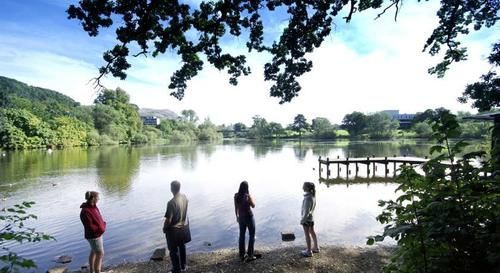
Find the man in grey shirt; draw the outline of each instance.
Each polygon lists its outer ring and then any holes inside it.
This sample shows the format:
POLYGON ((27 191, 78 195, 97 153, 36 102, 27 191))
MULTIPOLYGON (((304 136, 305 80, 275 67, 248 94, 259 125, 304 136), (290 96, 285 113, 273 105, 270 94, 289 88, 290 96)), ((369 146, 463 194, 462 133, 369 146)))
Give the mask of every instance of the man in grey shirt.
POLYGON ((189 228, 186 220, 188 201, 185 195, 180 192, 180 182, 175 180, 171 182, 171 191, 174 197, 168 202, 164 220, 163 231, 165 233, 170 256, 172 264, 172 273, 178 273, 186 270, 186 248, 185 250, 186 234, 185 229, 189 228))

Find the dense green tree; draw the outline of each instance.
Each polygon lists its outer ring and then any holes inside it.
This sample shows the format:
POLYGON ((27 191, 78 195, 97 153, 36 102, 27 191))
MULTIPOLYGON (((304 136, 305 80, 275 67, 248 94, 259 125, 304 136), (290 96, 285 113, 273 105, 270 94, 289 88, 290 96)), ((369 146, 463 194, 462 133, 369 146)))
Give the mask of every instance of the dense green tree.
POLYGON ((412 130, 414 130, 417 136, 418 137, 425 138, 429 138, 432 134, 432 129, 431 125, 427 122, 418 122, 412 126, 412 130))
POLYGON ((234 131, 238 133, 244 130, 246 130, 246 125, 243 123, 239 122, 235 124, 234 123, 233 129, 234 127, 234 131))
POLYGON ((83 146, 87 146, 87 136, 90 130, 89 126, 83 122, 75 118, 71 117, 58 117, 53 120, 52 125, 54 132, 54 139, 53 143, 58 146, 64 147, 83 146))
POLYGON ((203 123, 198 126, 199 131, 198 135, 198 139, 200 140, 207 141, 212 141, 221 140, 223 137, 221 133, 217 132, 217 125, 213 124, 209 118, 206 118, 203 123))
POLYGON ((284 134, 284 130, 283 126, 279 123, 275 122, 269 122, 268 126, 268 130, 271 137, 279 137, 284 134))
POLYGON ((412 121, 413 124, 431 120, 435 115, 436 117, 436 111, 432 109, 428 109, 423 112, 417 113, 412 121))
POLYGON ((266 119, 257 115, 252 118, 253 120, 253 124, 249 130, 248 135, 253 138, 262 139, 266 137, 270 136, 269 125, 266 119))
POLYGON ((115 90, 109 89, 105 89, 100 92, 94 101, 95 104, 101 104, 110 106, 118 110, 119 109, 123 107, 125 105, 129 103, 130 98, 128 94, 123 90, 119 88, 115 90))
POLYGON ((395 134, 395 130, 399 127, 399 122, 391 118, 387 113, 380 112, 370 115, 368 115, 367 118, 365 132, 372 138, 391 138, 395 134))
POLYGON ((461 138, 473 138, 478 139, 483 138, 489 135, 492 127, 490 122, 484 121, 476 121, 468 119, 467 118, 474 115, 468 112, 463 112, 459 111, 456 116, 459 121, 461 129, 461 138))
MULTIPOLYGON (((403 0, 345 0, 341 1, 331 0, 324 1, 312 0, 206 1, 196 4, 190 4, 185 2, 150 0, 152 1, 80 0, 79 5, 70 5, 67 11, 70 19, 76 19, 80 21, 84 30, 91 36, 97 36, 101 28, 115 27, 117 44, 103 55, 105 65, 100 68, 96 83, 107 73, 125 80, 131 56, 151 55, 155 56, 172 51, 181 56, 181 66, 172 76, 169 88, 175 90, 170 94, 182 100, 189 80, 196 76, 204 65, 201 55, 205 55, 207 61, 217 69, 227 71, 230 76, 230 84, 237 84, 238 76, 250 74, 250 69, 246 64, 246 55, 235 56, 224 51, 220 44, 220 40, 232 36, 248 35, 246 46, 249 51, 266 52, 273 58, 264 67, 265 80, 274 82, 270 91, 270 95, 281 99, 280 103, 287 102, 297 96, 301 88, 297 80, 303 74, 310 71, 313 65, 306 55, 322 44, 324 40, 331 32, 335 19, 345 8, 347 15, 342 18, 349 23, 354 15, 365 10, 383 8, 379 16, 391 8, 395 9, 395 19, 403 4, 403 0), (265 24, 264 16, 278 16, 287 24, 281 31, 280 37, 269 42, 263 38, 265 29, 275 27, 265 24), (195 37, 190 33, 198 33, 195 37)), ((484 27, 491 27, 495 25, 500 7, 498 0, 474 1, 441 0, 441 5, 438 13, 439 23, 425 43, 424 50, 433 55, 439 54, 444 60, 428 71, 442 77, 452 62, 458 62, 466 59, 466 48, 462 46, 460 40, 472 31, 477 31, 484 27)))
POLYGON ((95 101, 96 104, 94 110, 94 124, 101 134, 105 134, 111 137, 112 139, 121 143, 126 143, 133 142, 134 138, 137 139, 142 129, 142 121, 139 115, 137 106, 129 103, 129 95, 123 90, 119 88, 115 90, 106 89, 101 91, 95 101))
POLYGON ((162 132, 160 129, 150 126, 145 126, 143 130, 143 134, 146 136, 147 140, 147 142, 152 142, 157 140, 161 138, 162 136, 162 132))
POLYGON ((99 132, 99 133, 103 134, 109 129, 107 128, 116 122, 116 121, 120 120, 120 113, 112 107, 107 105, 100 104, 96 104, 94 108, 93 109, 93 114, 95 127, 99 132))
POLYGON ((323 117, 318 117, 314 119, 313 118, 311 127, 313 131, 313 135, 317 138, 334 138, 335 136, 334 127, 328 119, 323 117))
POLYGON ((293 128, 293 130, 299 133, 299 137, 301 137, 304 132, 309 129, 310 125, 308 124, 306 119, 304 115, 303 114, 299 114, 296 116, 295 117, 291 127, 293 128))
POLYGON ((70 115, 81 121, 82 121, 92 127, 94 127, 93 107, 94 106, 78 106, 70 112, 70 115))
POLYGON ((175 120, 165 119, 160 121, 160 125, 159 128, 165 137, 166 136, 171 135, 174 130, 176 129, 176 122, 175 120))
POLYGON ((0 143, 2 147, 10 149, 38 148, 53 144, 54 138, 54 134, 50 129, 49 125, 30 112, 24 109, 0 109, 0 135, 0 143))
POLYGON ((199 119, 194 110, 188 109, 190 110, 182 110, 181 113, 182 116, 185 121, 193 123, 196 123, 199 119))
POLYGON ((354 111, 356 112, 354 112, 350 114, 346 114, 343 119, 341 127, 349 132, 350 136, 357 136, 361 134, 366 127, 367 125, 367 117, 363 113, 354 111))

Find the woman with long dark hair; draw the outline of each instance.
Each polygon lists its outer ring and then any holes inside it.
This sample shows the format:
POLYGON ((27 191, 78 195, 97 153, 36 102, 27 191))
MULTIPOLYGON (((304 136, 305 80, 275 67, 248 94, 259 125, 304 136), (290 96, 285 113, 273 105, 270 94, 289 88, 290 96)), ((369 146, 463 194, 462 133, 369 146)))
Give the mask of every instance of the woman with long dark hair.
POLYGON ((252 210, 255 206, 255 202, 249 192, 248 182, 244 181, 240 183, 238 192, 234 196, 234 200, 236 219, 239 224, 239 256, 241 260, 246 262, 255 260, 256 258, 254 255, 255 231, 255 223, 252 210), (249 232, 248 250, 245 255, 245 238, 246 228, 249 232))
POLYGON ((317 241, 317 237, 314 228, 314 218, 313 216, 316 204, 316 199, 315 195, 316 191, 315 188, 315 184, 311 182, 304 182, 303 187, 303 191, 305 192, 302 206, 301 215, 301 220, 300 222, 303 227, 306 241, 307 249, 300 253, 305 257, 312 257, 314 253, 319 253, 320 249, 317 241), (314 244, 312 247, 312 243, 314 244))
POLYGON ((94 191, 86 191, 85 196, 86 202, 82 203, 81 208, 80 218, 84 228, 84 235, 90 245, 89 264, 89 273, 101 273, 102 262, 104 254, 103 241, 102 236, 106 228, 106 223, 103 219, 96 205, 99 199, 99 193, 94 191))

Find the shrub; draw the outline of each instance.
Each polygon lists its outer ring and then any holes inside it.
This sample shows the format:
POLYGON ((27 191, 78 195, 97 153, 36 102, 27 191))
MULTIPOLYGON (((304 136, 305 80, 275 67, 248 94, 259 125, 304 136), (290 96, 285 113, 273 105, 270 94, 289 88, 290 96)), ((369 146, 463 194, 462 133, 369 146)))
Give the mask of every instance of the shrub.
POLYGON ((401 194, 396 200, 378 201, 384 210, 376 219, 386 225, 383 234, 369 237, 367 243, 372 244, 376 241, 382 241, 386 236, 397 240, 398 247, 384 270, 391 273, 408 272, 438 273, 452 272, 456 273, 475 272, 498 272, 498 262, 500 258, 500 243, 498 236, 498 229, 500 216, 499 195, 500 197, 499 177, 485 177, 484 172, 490 169, 487 162, 482 167, 472 164, 475 159, 484 155, 484 151, 466 154, 460 160, 455 157, 467 145, 463 140, 451 145, 448 139, 458 137, 461 132, 456 118, 446 110, 441 110, 433 122, 433 138, 438 144, 430 148, 431 154, 436 152, 440 154, 422 166, 426 176, 417 173, 411 166, 403 166, 397 180, 401 184, 397 189, 401 194))

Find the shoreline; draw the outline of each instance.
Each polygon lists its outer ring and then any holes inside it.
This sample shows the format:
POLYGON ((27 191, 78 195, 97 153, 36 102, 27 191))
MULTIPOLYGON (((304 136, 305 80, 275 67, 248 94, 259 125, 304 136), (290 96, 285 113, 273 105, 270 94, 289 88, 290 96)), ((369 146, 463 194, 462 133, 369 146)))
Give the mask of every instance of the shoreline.
MULTIPOLYGON (((262 254, 262 258, 251 262, 245 263, 241 262, 238 257, 238 250, 235 248, 229 248, 205 252, 187 253, 187 262, 188 268, 187 272, 225 273, 252 272, 319 272, 359 273, 357 272, 376 273, 382 272, 382 268, 386 263, 394 247, 384 246, 363 247, 333 246, 323 246, 320 253, 310 258, 301 257, 300 252, 304 247, 298 246, 281 247, 271 248, 262 248, 256 249, 256 253, 262 254)), ((150 261, 128 262, 121 264, 106 266, 103 273, 150 273, 167 272, 170 268, 170 261, 167 250, 166 258, 161 261, 150 261)))

